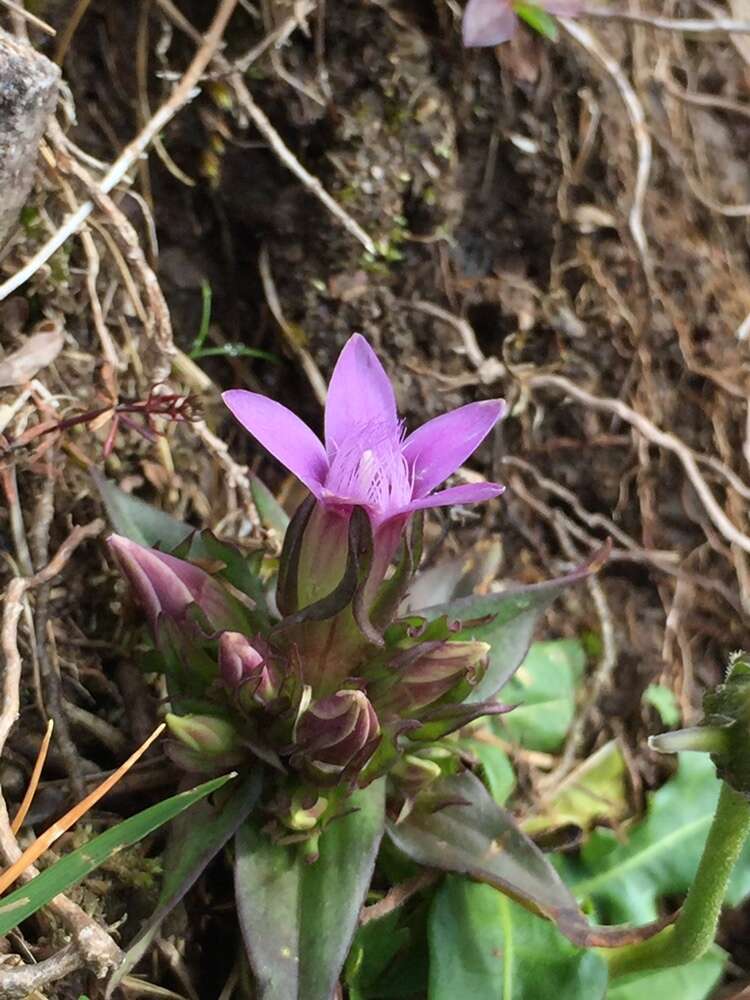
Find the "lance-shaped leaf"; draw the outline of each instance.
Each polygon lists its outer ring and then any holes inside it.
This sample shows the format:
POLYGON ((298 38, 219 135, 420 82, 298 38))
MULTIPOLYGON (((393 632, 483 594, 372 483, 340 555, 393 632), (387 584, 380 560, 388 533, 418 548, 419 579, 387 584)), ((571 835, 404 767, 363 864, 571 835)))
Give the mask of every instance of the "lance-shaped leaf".
POLYGON ((257 509, 262 524, 265 529, 273 531, 278 535, 279 539, 283 539, 290 520, 287 513, 268 488, 257 476, 250 476, 250 486, 252 497, 257 509))
POLYGON ((55 897, 79 882, 115 853, 139 841, 203 798, 214 792, 236 775, 230 774, 205 783, 167 799, 118 824, 64 857, 23 886, 0 900, 0 936, 3 936, 55 897))
POLYGON ((122 490, 96 470, 92 470, 91 474, 102 499, 111 525, 116 532, 137 543, 149 547, 158 546, 164 551, 171 552, 184 542, 195 531, 192 527, 136 497, 122 490))
POLYGON ((553 601, 570 586, 584 580, 603 566, 611 549, 609 542, 586 562, 566 576, 530 586, 509 589, 498 593, 464 598, 419 612, 430 620, 444 615, 453 620, 479 622, 453 633, 452 638, 480 640, 490 644, 489 666, 482 680, 473 688, 467 700, 473 702, 492 698, 512 676, 523 661, 529 648, 537 622, 553 601))
POLYGON ((236 840, 236 888, 237 906, 248 956, 255 976, 257 1000, 330 1000, 345 960, 371 879, 384 825, 384 780, 379 780, 346 801, 356 810, 333 821, 320 838, 320 857, 312 864, 306 863, 299 847, 274 844, 260 828, 261 824, 248 821, 238 832, 236 840))
POLYGON ((521 832, 510 815, 495 803, 479 779, 468 771, 460 775, 445 777, 434 795, 447 801, 465 803, 440 808, 432 812, 417 808, 400 824, 388 823, 388 834, 400 850, 422 865, 467 875, 479 881, 489 883, 534 911, 554 921, 569 939, 579 942, 587 933, 588 925, 573 896, 536 845, 521 832))
POLYGON ((136 965, 149 948, 163 920, 181 900, 253 809, 260 793, 261 776, 258 770, 241 779, 223 802, 201 802, 186 817, 178 819, 172 828, 163 863, 164 871, 158 906, 155 911, 125 953, 123 960, 107 984, 106 997, 110 997, 122 980, 136 965))
POLYGON ((518 827, 512 817, 494 801, 480 780, 469 771, 459 775, 446 777, 429 791, 436 806, 435 810, 415 809, 400 823, 388 822, 387 831, 392 841, 403 853, 421 865, 463 875, 493 886, 533 912, 552 920, 567 938, 580 947, 614 947, 651 937, 660 931, 669 920, 634 928, 627 926, 591 927, 574 897, 541 851, 518 827), (440 807, 441 803, 456 803, 440 807))

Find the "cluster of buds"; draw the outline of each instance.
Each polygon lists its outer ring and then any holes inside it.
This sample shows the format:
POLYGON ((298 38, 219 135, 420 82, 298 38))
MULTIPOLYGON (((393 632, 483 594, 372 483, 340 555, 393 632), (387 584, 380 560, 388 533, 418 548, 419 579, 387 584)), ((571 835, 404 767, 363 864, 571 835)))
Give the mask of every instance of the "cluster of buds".
POLYGON ((238 553, 212 538, 212 546, 187 544, 187 559, 144 547, 115 534, 108 542, 144 613, 165 667, 172 709, 167 721, 177 743, 172 756, 185 767, 202 770, 262 762, 275 770, 286 792, 277 800, 276 823, 290 836, 312 835, 341 807, 341 797, 389 771, 401 784, 408 802, 440 773, 438 740, 481 715, 504 711, 504 705, 467 701, 486 670, 488 645, 459 639, 448 621, 392 623, 418 562, 420 522, 416 515, 425 508, 490 499, 503 491, 497 483, 472 484, 434 491, 466 459, 505 412, 501 400, 471 404, 436 419, 405 437, 390 383, 366 341, 354 336, 342 353, 331 381, 325 417, 325 447, 296 416, 265 397, 239 390, 225 394, 226 402, 237 418, 311 490, 288 527, 280 560, 273 612, 260 614, 256 604, 262 586, 256 572, 253 594, 238 594, 247 575, 234 579, 224 570, 242 560, 238 553), (400 549, 397 568, 389 570, 400 549), (208 550, 211 560, 196 558, 208 550))

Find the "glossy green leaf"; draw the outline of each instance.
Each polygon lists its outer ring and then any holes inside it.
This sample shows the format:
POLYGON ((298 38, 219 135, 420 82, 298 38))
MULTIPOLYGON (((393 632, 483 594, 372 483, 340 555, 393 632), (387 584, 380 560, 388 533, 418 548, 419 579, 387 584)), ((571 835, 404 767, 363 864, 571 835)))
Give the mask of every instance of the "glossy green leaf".
POLYGON ((111 526, 116 532, 137 543, 148 546, 157 546, 167 552, 173 551, 191 535, 195 529, 123 490, 107 479, 97 470, 92 470, 91 474, 103 501, 111 526))
POLYGON ((192 789, 169 798, 131 817, 68 854, 29 882, 0 900, 0 936, 4 935, 55 897, 79 882, 115 853, 139 841, 180 814, 186 809, 219 789, 236 775, 230 774, 207 782, 192 789))
MULTIPOLYGON (((693 878, 713 816, 720 786, 710 759, 705 754, 681 754, 677 775, 650 796, 645 819, 630 829, 624 841, 609 830, 597 829, 589 838, 577 859, 565 857, 560 860, 560 870, 580 901, 593 904, 599 919, 608 923, 629 922, 640 924, 656 919, 658 914, 657 901, 664 896, 674 896, 686 892, 693 878)), ((731 879, 727 899, 729 905, 737 905, 750 891, 750 842, 743 851, 731 879)))
POLYGON ((510 713, 493 721, 492 727, 499 735, 528 749, 549 752, 556 752, 564 741, 575 714, 576 692, 583 674, 585 655, 582 645, 575 639, 534 643, 520 668, 502 690, 502 701, 518 706, 510 713))
POLYGON ((714 988, 721 978, 726 961, 726 955, 719 947, 714 947, 700 959, 681 967, 671 968, 645 974, 636 974, 616 981, 607 992, 607 1000, 642 1000, 652 997, 674 1000, 707 1000, 714 995, 714 988))
POLYGON ((172 828, 163 861, 163 879, 157 908, 125 953, 123 961, 108 982, 106 996, 109 997, 121 981, 140 960, 151 944, 163 920, 186 894, 212 860, 226 844, 253 809, 261 790, 261 772, 257 770, 238 781, 224 800, 213 802, 202 801, 187 815, 176 820, 172 828))
MULTIPOLYGON (((451 636, 454 638, 482 640, 490 644, 489 667, 481 682, 475 687, 468 699, 473 702, 491 699, 510 679, 522 663, 528 651, 538 621, 553 601, 569 587, 584 580, 602 566, 608 554, 607 546, 586 563, 566 576, 531 586, 511 589, 487 595, 464 598, 426 609, 420 613, 431 620, 441 615, 447 615, 449 619, 466 622, 491 617, 489 621, 467 627, 451 636)), ((503 692, 503 700, 508 700, 503 692)))
POLYGON ((465 997, 489 1000, 604 1000, 607 982, 607 970, 603 959, 596 952, 577 949, 558 932, 554 925, 532 914, 491 887, 457 877, 448 877, 436 892, 429 919, 430 961, 429 1000, 454 1000, 465 997))
POLYGON ((385 783, 382 779, 355 793, 346 803, 355 810, 332 822, 320 839, 320 858, 313 864, 306 863, 299 847, 274 844, 261 829, 262 823, 248 820, 236 836, 236 892, 237 906, 249 960, 257 981, 256 990, 258 1000, 330 1000, 347 955, 372 875, 384 825, 385 783))
POLYGON ((290 520, 289 516, 273 495, 266 485, 258 477, 253 475, 250 479, 251 494, 263 527, 276 533, 280 541, 283 538, 290 520))
POLYGON ((599 819, 614 823, 624 818, 628 811, 627 790, 627 771, 623 754, 617 741, 613 740, 604 745, 565 778, 550 797, 545 800, 544 809, 528 818, 523 824, 523 829, 531 834, 572 824, 584 830, 590 829, 599 819))
POLYGON ((543 853, 518 827, 512 817, 495 803, 479 779, 469 772, 444 778, 434 794, 445 801, 464 803, 431 810, 417 808, 399 824, 388 822, 387 831, 394 844, 411 859, 424 866, 465 875, 491 885, 555 922, 569 939, 579 942, 587 939, 590 929, 574 898, 543 853))

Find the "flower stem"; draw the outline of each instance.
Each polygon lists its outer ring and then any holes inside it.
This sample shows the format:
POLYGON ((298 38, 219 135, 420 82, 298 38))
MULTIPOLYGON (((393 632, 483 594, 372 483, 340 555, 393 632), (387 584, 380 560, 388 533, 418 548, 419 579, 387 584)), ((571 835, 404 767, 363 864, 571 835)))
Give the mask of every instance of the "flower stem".
POLYGON ((746 798, 722 782, 721 793, 696 875, 676 922, 649 940, 616 949, 606 954, 611 978, 639 971, 644 972, 688 963, 701 957, 713 943, 728 882, 750 829, 750 804, 746 798))

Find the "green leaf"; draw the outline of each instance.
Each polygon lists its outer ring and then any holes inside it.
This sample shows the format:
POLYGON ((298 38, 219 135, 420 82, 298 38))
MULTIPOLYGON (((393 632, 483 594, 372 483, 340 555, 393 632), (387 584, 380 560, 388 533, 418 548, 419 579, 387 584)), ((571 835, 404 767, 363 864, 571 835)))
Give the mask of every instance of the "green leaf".
POLYGON ((246 822, 236 836, 236 889, 237 905, 248 957, 257 981, 257 1000, 330 1000, 348 952, 369 885, 384 826, 385 782, 381 778, 346 801, 355 810, 333 821, 320 838, 320 858, 312 864, 306 863, 301 848, 276 844, 252 821, 246 822))
POLYGON ((0 901, 0 936, 4 935, 55 897, 79 882, 115 853, 137 842, 163 825, 197 802, 219 789, 236 775, 232 774, 217 778, 167 799, 118 824, 58 861, 29 882, 0 901))
POLYGON ((585 661, 585 655, 581 642, 571 639, 537 643, 532 645, 524 662, 503 689, 502 699, 505 703, 518 705, 513 711, 502 717, 493 719, 492 728, 499 735, 531 750, 550 752, 556 752, 563 743, 575 713, 576 691, 582 677, 585 661))
POLYGON ((280 541, 283 539, 290 520, 289 516, 267 487, 258 477, 253 475, 250 479, 250 485, 252 497, 257 509, 263 527, 276 533, 280 541))
POLYGON ((211 803, 204 801, 198 803, 188 816, 178 818, 172 828, 163 864, 164 874, 157 908, 125 953, 123 960, 107 984, 106 996, 109 997, 121 981, 140 960, 152 943, 163 920, 180 901, 246 818, 255 805, 261 790, 261 771, 255 771, 240 780, 223 802, 211 803))
POLYGON ((251 598, 255 606, 252 611, 243 605, 241 613, 247 617, 249 625, 254 632, 269 627, 269 622, 265 591, 260 578, 251 566, 252 556, 248 558, 234 545, 217 538, 211 531, 205 530, 193 534, 186 557, 191 560, 212 560, 221 562, 225 565, 217 572, 216 576, 227 581, 238 590, 251 598))
POLYGON ((362 997, 368 997, 381 979, 396 955, 409 943, 410 933, 408 927, 398 927, 401 917, 400 911, 396 910, 379 920, 371 921, 357 931, 346 965, 346 983, 350 990, 362 997))
POLYGON ((148 546, 159 546, 163 551, 172 552, 194 532, 194 528, 136 497, 126 493, 96 470, 92 470, 91 474, 101 496, 111 525, 116 532, 137 543, 148 546))
POLYGON ((380 919, 374 920, 360 927, 355 937, 346 966, 345 979, 351 1000, 389 1000, 397 998, 422 998, 426 996, 429 967, 429 959, 427 937, 427 906, 421 900, 414 909, 409 905, 407 914, 402 907, 380 919))
POLYGON ((609 547, 604 547, 587 562, 566 576, 531 586, 509 589, 498 593, 455 600, 420 612, 431 620, 443 614, 454 620, 467 621, 493 617, 487 622, 471 625, 452 635, 454 639, 476 639, 490 643, 489 667, 481 682, 474 688, 468 700, 473 702, 491 699, 514 674, 527 654, 537 622, 553 601, 570 586, 580 582, 599 570, 608 556, 609 547))
POLYGON ((509 757, 501 748, 493 744, 474 737, 461 739, 461 747, 466 749, 478 759, 481 770, 481 775, 494 800, 500 805, 504 804, 513 792, 516 782, 515 773, 509 757))
POLYGON ((491 885, 556 923, 565 935, 578 942, 586 939, 591 929, 572 895, 541 851, 518 827, 512 817, 495 803, 479 779, 468 771, 460 775, 445 777, 435 789, 435 801, 458 802, 462 804, 433 809, 414 809, 402 823, 387 823, 388 834, 397 847, 418 864, 464 875, 491 885))
POLYGON ((541 8, 534 5, 520 2, 514 2, 513 7, 517 15, 524 21, 534 30, 551 40, 556 41, 558 37, 558 29, 554 19, 551 15, 541 8))
POLYGON ((618 742, 614 740, 604 745, 566 777, 546 803, 543 811, 528 818, 522 828, 529 834, 573 824, 584 830, 590 829, 598 819, 605 819, 613 823, 624 818, 628 809, 626 781, 626 765, 618 742))
POLYGON ((607 983, 607 970, 603 959, 596 953, 575 948, 549 923, 530 913, 491 887, 456 877, 449 877, 436 892, 429 919, 430 965, 429 1000, 455 1000, 460 997, 496 1000, 603 1000, 607 983))
POLYGON ((716 946, 700 959, 683 966, 625 977, 611 986, 607 994, 607 1000, 642 1000, 649 997, 659 997, 669 1000, 676 997, 680 1000, 709 1000, 713 995, 713 990, 721 978, 726 961, 726 954, 716 946))
POLYGON ((655 708, 665 726, 670 727, 678 725, 681 720, 681 714, 676 696, 671 689, 663 685, 651 684, 645 689, 642 700, 655 708))
MULTIPOLYGON (((567 857, 560 860, 561 871, 580 901, 593 904, 599 919, 609 923, 625 922, 646 923, 658 917, 657 901, 665 895, 672 896, 686 892, 693 879, 713 816, 720 786, 713 766, 707 754, 681 754, 677 775, 649 797, 646 819, 631 829, 624 843, 611 831, 598 829, 591 835, 577 861, 567 857)), ((744 849, 731 879, 727 899, 728 905, 737 905, 750 891, 750 841, 744 849)))

